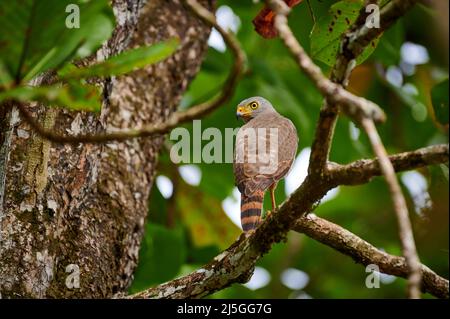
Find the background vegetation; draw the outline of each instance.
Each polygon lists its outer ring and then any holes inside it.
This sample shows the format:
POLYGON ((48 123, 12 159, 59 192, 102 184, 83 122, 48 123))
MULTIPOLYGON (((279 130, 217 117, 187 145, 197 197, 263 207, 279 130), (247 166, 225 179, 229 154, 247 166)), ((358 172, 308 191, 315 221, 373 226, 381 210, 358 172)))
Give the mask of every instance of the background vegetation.
MULTIPOLYGON (((0 20, 0 100, 39 101, 79 110, 98 111, 101 107, 99 91, 86 78, 111 76, 123 74, 161 60, 173 53, 177 46, 177 40, 129 51, 96 66, 78 69, 66 62, 89 56, 112 34, 114 17, 107 1, 64 1, 43 2, 32 12, 29 6, 0 3, 0 15, 16 17, 0 20), (63 22, 67 15, 51 15, 73 2, 77 2, 86 13, 77 32, 68 32, 63 22), (53 67, 66 86, 55 84, 33 88, 26 85, 31 78, 53 67), (27 30, 37 30, 48 16, 52 16, 45 33, 28 34, 27 30), (57 46, 63 38, 67 45, 57 46)), ((349 90, 382 106, 387 115, 387 122, 379 127, 381 136, 390 154, 448 142, 448 14, 435 8, 432 1, 423 1, 385 33, 381 38, 367 49, 351 77, 349 90)), ((145 235, 139 254, 139 263, 130 292, 134 293, 193 271, 227 248, 241 233, 235 222, 239 215, 239 194, 235 188, 231 164, 216 163, 174 164, 168 156, 169 141, 160 155, 156 183, 151 192, 145 235)), ((225 128, 242 125, 235 120, 235 106, 246 97, 260 95, 271 101, 278 111, 293 121, 300 135, 299 154, 291 174, 277 186, 277 200, 280 204, 301 182, 305 175, 310 145, 323 97, 302 73, 279 39, 265 40, 254 31, 252 21, 263 5, 257 1, 219 0, 217 15, 219 23, 235 32, 248 57, 248 69, 231 101, 201 121, 202 128, 213 127, 225 132, 225 128)), ((253 279, 246 285, 236 285, 214 294, 212 298, 404 298, 406 280, 384 275, 380 289, 368 289, 365 284, 367 274, 364 268, 338 252, 298 233, 290 233, 287 242, 275 245, 271 251, 259 261, 253 279)), ((407 198, 417 246, 421 261, 443 277, 449 277, 448 234, 448 165, 438 165, 399 175, 407 198)), ((382 178, 375 178, 370 184, 354 187, 340 187, 332 191, 314 213, 340 225, 388 253, 402 255, 396 221, 387 187, 382 178)), ((341 34, 356 17, 364 1, 356 0, 309 0, 295 7, 289 18, 289 23, 297 38, 327 75, 333 62, 341 34)), ((221 88, 231 66, 231 53, 221 43, 220 36, 213 31, 206 59, 182 101, 182 109, 211 97, 221 88)), ((344 163, 373 156, 367 139, 346 117, 339 119, 330 157, 333 162, 344 163)), ((265 198, 265 207, 270 207, 269 198, 265 198)), ((185 125, 191 132, 193 125, 185 125)))
MULTIPOLYGON (((432 144, 448 142, 448 113, 433 110, 432 99, 445 101, 448 109, 448 44, 439 28, 440 13, 428 6, 418 5, 383 35, 372 54, 353 72, 350 83, 350 91, 369 98, 383 107, 389 120, 379 129, 389 153, 411 150, 432 144)), ((132 288, 133 292, 174 278, 196 269, 211 259, 234 240, 239 233, 238 229, 227 217, 224 208, 229 215, 238 216, 238 199, 234 186, 231 164, 195 164, 196 168, 182 167, 185 179, 180 176, 180 167, 172 164, 166 152, 161 156, 159 174, 169 178, 174 187, 168 202, 160 193, 171 189, 164 177, 159 179, 159 187, 153 188, 150 200, 150 211, 145 240, 140 253, 140 262, 132 288), (202 177, 197 186, 199 173, 202 177)), ((257 264, 258 268, 250 284, 236 285, 215 294, 211 298, 403 298, 407 280, 383 275, 380 289, 369 289, 365 287, 366 269, 340 253, 297 233, 291 233, 287 243, 278 244, 257 264)), ((232 12, 239 18, 237 35, 248 57, 249 67, 232 101, 202 121, 202 128, 217 127, 224 131, 225 127, 237 127, 234 112, 238 102, 249 96, 260 95, 270 100, 282 114, 288 117, 295 123, 300 135, 299 159, 292 173, 298 184, 313 136, 314 128, 323 98, 298 68, 280 41, 263 39, 253 29, 252 20, 262 6, 251 1, 219 1, 218 15, 230 24, 232 12)), ((444 277, 448 277, 448 166, 443 165, 401 174, 402 186, 407 197, 419 254, 422 262, 444 277)), ((382 178, 375 178, 370 184, 354 187, 340 187, 330 199, 318 207, 314 213, 343 226, 386 252, 397 255, 401 254, 396 222, 387 188, 382 178)), ((339 40, 339 35, 327 34, 327 27, 332 19, 335 0, 310 1, 316 22, 316 27, 306 2, 295 7, 288 21, 296 36, 326 73, 329 69, 326 50, 335 44, 331 39, 339 40)), ((184 98, 183 105, 187 106, 213 95, 222 84, 231 62, 230 54, 210 47, 205 62, 184 98)), ((345 118, 340 117, 330 158, 334 162, 345 163, 362 158, 371 158, 372 154, 366 137, 345 118)), ((286 199, 285 183, 281 182, 277 190, 277 201, 286 199)), ((362 6, 359 1, 342 1, 337 4, 347 8, 362 6)), ((355 15, 348 11, 348 18, 355 19, 355 15)), ((265 207, 271 207, 266 195, 265 207)))

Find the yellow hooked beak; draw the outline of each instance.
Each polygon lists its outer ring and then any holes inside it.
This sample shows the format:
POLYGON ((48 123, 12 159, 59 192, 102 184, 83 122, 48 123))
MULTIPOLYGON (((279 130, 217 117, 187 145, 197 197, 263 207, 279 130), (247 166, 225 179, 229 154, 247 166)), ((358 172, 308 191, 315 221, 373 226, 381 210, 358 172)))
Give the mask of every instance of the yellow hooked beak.
POLYGON ((237 109, 236 116, 238 120, 240 118, 247 119, 252 116, 251 115, 252 112, 247 109, 244 107, 238 107, 237 109))

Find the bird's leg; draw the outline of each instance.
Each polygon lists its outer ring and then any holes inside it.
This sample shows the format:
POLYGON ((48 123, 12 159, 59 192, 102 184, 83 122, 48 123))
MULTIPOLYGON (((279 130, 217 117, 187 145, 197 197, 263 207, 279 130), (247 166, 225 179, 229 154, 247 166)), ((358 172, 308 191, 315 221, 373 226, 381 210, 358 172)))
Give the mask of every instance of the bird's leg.
POLYGON ((266 218, 270 216, 273 211, 277 208, 275 197, 275 190, 277 186, 277 182, 274 182, 270 187, 270 192, 272 207, 272 211, 267 211, 266 216, 266 218))
POLYGON ((272 208, 273 212, 277 207, 275 197, 275 190, 277 186, 277 182, 274 182, 270 187, 270 192, 271 198, 272 208))

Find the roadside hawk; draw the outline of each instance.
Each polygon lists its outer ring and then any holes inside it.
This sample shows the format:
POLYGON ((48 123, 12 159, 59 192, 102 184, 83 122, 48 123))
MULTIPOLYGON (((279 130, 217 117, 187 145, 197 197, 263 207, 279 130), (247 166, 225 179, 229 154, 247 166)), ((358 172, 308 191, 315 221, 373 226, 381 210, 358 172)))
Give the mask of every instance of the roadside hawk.
POLYGON ((243 230, 247 232, 256 228, 260 222, 263 202, 265 192, 269 187, 271 194, 272 209, 276 208, 275 196, 274 192, 278 182, 289 172, 296 154, 298 142, 298 137, 296 129, 292 122, 278 113, 269 101, 261 97, 251 97, 241 102, 237 108, 237 117, 241 118, 245 123, 239 130, 236 137, 234 160, 233 166, 236 184, 241 194, 241 222, 243 230))

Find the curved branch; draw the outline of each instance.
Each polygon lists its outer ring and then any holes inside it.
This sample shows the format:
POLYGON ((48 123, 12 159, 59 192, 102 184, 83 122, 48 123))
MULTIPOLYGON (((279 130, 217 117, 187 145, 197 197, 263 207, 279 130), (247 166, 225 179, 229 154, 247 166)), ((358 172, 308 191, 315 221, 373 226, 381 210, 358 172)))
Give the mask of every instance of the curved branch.
POLYGON ((121 141, 133 138, 144 137, 166 133, 183 123, 203 117, 216 109, 231 99, 233 95, 238 82, 244 71, 246 58, 244 52, 232 32, 228 32, 221 27, 217 22, 213 13, 210 12, 199 4, 196 0, 184 0, 187 5, 199 18, 210 26, 215 28, 222 36, 225 42, 231 50, 234 56, 234 64, 220 93, 211 100, 194 106, 184 111, 180 111, 173 113, 164 123, 150 124, 141 128, 112 132, 93 134, 84 134, 72 136, 59 134, 51 129, 44 128, 33 116, 28 110, 24 104, 20 102, 14 102, 25 121, 42 137, 56 143, 103 143, 111 141, 121 141))
MULTIPOLYGON (((313 62, 296 39, 288 25, 287 18, 290 9, 282 0, 266 0, 275 13, 275 26, 282 40, 303 71, 312 81, 325 98, 326 102, 335 106, 329 110, 325 104, 327 118, 325 123, 324 132, 320 132, 324 123, 318 122, 316 137, 325 138, 326 145, 319 147, 320 154, 313 153, 318 149, 313 148, 310 163, 318 166, 312 166, 308 168, 309 173, 321 176, 326 165, 337 115, 336 104, 356 123, 360 123, 364 128, 380 163, 381 170, 387 181, 393 202, 399 225, 400 238, 402 243, 403 253, 410 268, 409 285, 408 293, 411 298, 420 298, 420 291, 419 287, 420 277, 419 259, 417 255, 412 231, 405 200, 391 163, 376 130, 374 122, 382 122, 385 118, 385 114, 378 105, 361 97, 356 96, 347 91, 340 85, 330 80, 323 75, 320 68, 313 62), (319 157, 319 161, 316 165, 314 157, 319 157)), ((368 43, 367 38, 376 38, 382 31, 367 31, 363 10, 352 28, 356 27, 355 31, 351 30, 344 37, 342 52, 338 58, 331 77, 346 86, 350 74, 356 63, 355 56, 361 53, 368 43), (352 38, 359 38, 364 40, 360 45, 355 47, 352 38), (354 55, 350 57, 345 54, 346 47, 354 55)), ((397 0, 383 12, 384 16, 382 20, 384 28, 390 26, 395 20, 390 17, 397 15, 391 12, 398 10, 400 15, 416 2, 414 1, 402 1, 410 4, 402 4, 397 0)), ((313 146, 317 146, 317 142, 321 143, 316 139, 313 146)))
MULTIPOLYGON (((313 206, 331 189, 337 186, 337 178, 316 179, 308 176, 304 182, 278 210, 270 215, 256 230, 253 234, 248 237, 241 236, 237 241, 208 264, 193 273, 152 288, 128 297, 129 298, 200 298, 227 287, 234 283, 247 281, 257 260, 270 250, 272 244, 279 242, 285 239, 286 234, 292 227, 295 231, 299 224, 306 229, 313 228, 314 224, 305 222, 304 213, 311 211, 313 206)), ((449 159, 444 156, 439 155, 437 159, 431 154, 431 150, 427 151, 422 149, 412 152, 399 154, 392 157, 398 158, 396 167, 400 169, 407 167, 411 169, 423 166, 423 161, 416 160, 422 152, 424 160, 433 158, 432 163, 442 163, 449 159)), ((431 276, 427 271, 422 279, 428 292, 439 297, 443 296, 441 289, 443 279, 431 276)), ((362 169, 367 170, 369 174, 378 172, 373 160, 366 162, 362 169)), ((337 249, 341 243, 331 235, 327 244, 332 247, 337 249)), ((402 276, 404 269, 396 264, 392 266, 394 270, 392 274, 402 276)), ((318 237, 325 239, 328 235, 328 231, 324 228, 314 234, 318 237)), ((346 245, 354 248, 353 253, 357 255, 359 250, 357 245, 353 247, 351 242, 346 245)), ((379 265, 381 269, 387 273, 390 270, 379 265)), ((446 152, 439 149, 433 149, 437 153, 446 152)), ((340 233, 344 232, 351 233, 342 229, 340 233)), ((356 238, 361 241, 357 236, 352 234, 356 238)), ((422 269, 428 269, 425 265, 422 269)))
POLYGON ((281 206, 278 211, 273 213, 252 233, 247 236, 243 233, 240 238, 226 250, 219 255, 211 262, 200 269, 190 274, 128 297, 130 298, 200 298, 227 287, 234 283, 248 281, 257 260, 270 250, 273 244, 284 240, 292 224, 303 214, 311 210, 314 204, 318 201, 333 187, 307 177, 303 184, 293 194, 290 199, 281 206))
POLYGON ((402 251, 409 269, 408 282, 408 294, 410 298, 416 299, 420 298, 420 286, 421 278, 420 261, 417 252, 413 233, 405 198, 404 197, 393 166, 389 159, 387 152, 383 144, 373 121, 367 118, 362 118, 361 123, 370 141, 373 150, 379 163, 380 169, 388 185, 397 219, 399 230, 399 235, 402 246, 402 251))
MULTIPOLYGON (((327 176, 337 184, 342 185, 357 185, 369 182, 373 177, 382 175, 379 163, 377 159, 361 159, 346 165, 341 165, 334 163, 328 163, 327 176)), ((396 172, 409 170, 436 164, 444 164, 449 162, 449 144, 441 144, 418 149, 414 151, 401 153, 389 156, 389 158, 396 172)))
MULTIPOLYGON (((331 189, 337 185, 335 180, 322 175, 318 177, 310 173, 302 184, 280 208, 272 214, 248 237, 242 236, 229 248, 204 267, 188 275, 149 289, 129 297, 130 298, 197 298, 202 297, 229 286, 233 283, 247 281, 256 261, 271 248, 272 244, 285 239, 286 234, 297 219, 307 212, 311 211, 315 204, 331 189)), ((376 105, 361 98, 353 96, 338 85, 327 80, 306 54, 293 36, 287 24, 286 15, 288 11, 284 10, 283 14, 278 14, 276 25, 280 34, 297 59, 300 66, 314 82, 322 93, 334 104, 342 102, 362 108, 355 113, 359 117, 374 117, 381 120, 381 113, 376 105), (375 113, 365 111, 373 109, 375 113), (283 38, 283 34, 288 36, 283 38)), ((317 137, 322 128, 329 132, 326 144, 324 166, 327 161, 327 156, 337 112, 332 112, 330 117, 335 118, 327 123, 319 122, 316 132, 316 143, 322 143, 317 137)), ((270 4, 281 6, 274 9, 285 10, 281 1, 271 0, 270 4)), ((346 74, 334 82, 345 82, 349 74, 346 70, 346 74)))
POLYGON ((151 288, 127 297, 133 299, 170 299, 193 298, 201 298, 221 289, 228 287, 233 283, 240 282, 244 283, 249 280, 254 263, 253 258, 257 258, 258 253, 251 249, 250 241, 243 233, 240 238, 229 248, 216 257, 209 263, 201 268, 190 274, 155 287, 151 288))
MULTIPOLYGON (((381 251, 356 235, 336 224, 316 216, 312 213, 297 220, 292 229, 324 244, 350 257, 356 262, 365 265, 374 264, 378 266, 381 272, 387 274, 407 278, 409 274, 409 269, 407 264, 405 258, 388 254, 388 253, 381 251)), ((431 294, 439 298, 449 299, 449 281, 441 277, 424 265, 420 264, 420 271, 422 275, 421 286, 422 290, 431 294)))

